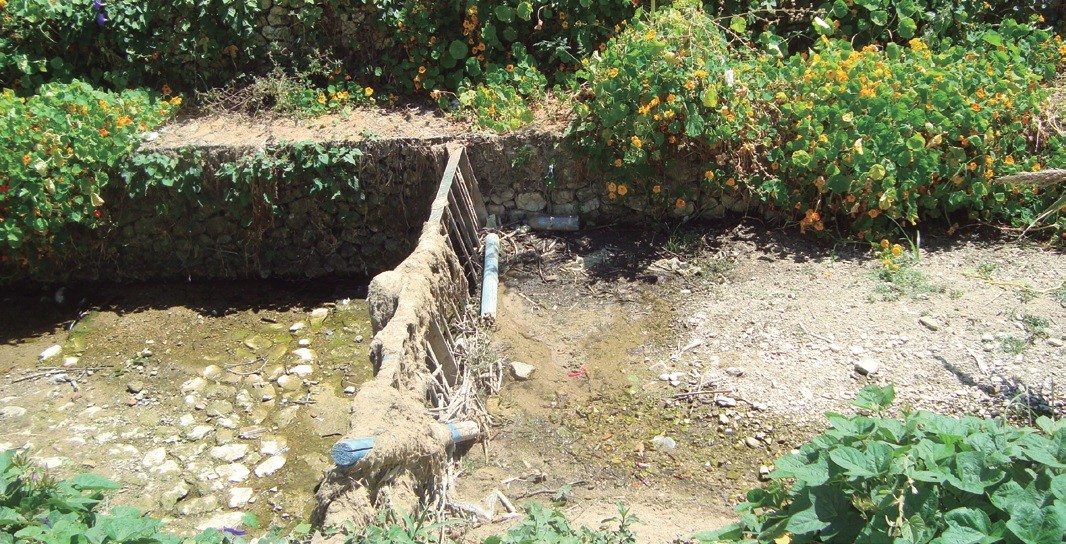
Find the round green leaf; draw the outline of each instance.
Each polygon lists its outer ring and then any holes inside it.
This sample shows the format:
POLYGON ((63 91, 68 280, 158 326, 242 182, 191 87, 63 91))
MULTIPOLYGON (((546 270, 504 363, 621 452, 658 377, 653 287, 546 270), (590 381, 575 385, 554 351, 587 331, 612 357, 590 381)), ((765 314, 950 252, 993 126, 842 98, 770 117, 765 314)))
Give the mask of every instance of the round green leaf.
POLYGON ((875 25, 880 26, 885 26, 888 22, 888 13, 883 10, 876 10, 870 13, 870 19, 875 25))
POLYGON ((509 23, 513 21, 515 13, 509 6, 505 5, 500 5, 495 8, 495 14, 497 18, 501 21, 505 23, 509 23))
POLYGON ((449 53, 453 59, 460 60, 467 56, 468 52, 468 47, 463 41, 459 40, 454 40, 449 47, 449 53))
POLYGON ((919 134, 915 134, 906 140, 906 147, 910 150, 916 152, 922 150, 926 144, 926 140, 919 134))
POLYGON ((917 26, 914 20, 909 17, 901 17, 897 27, 897 31, 900 36, 905 39, 909 39, 913 37, 917 30, 917 26))
POLYGON ((796 165, 800 167, 804 168, 808 167, 811 163, 812 159, 810 155, 806 150, 800 150, 793 153, 792 158, 792 162, 796 165))
POLYGON ((879 164, 874 164, 869 171, 869 175, 872 180, 878 181, 884 178, 886 174, 886 170, 884 166, 879 164))

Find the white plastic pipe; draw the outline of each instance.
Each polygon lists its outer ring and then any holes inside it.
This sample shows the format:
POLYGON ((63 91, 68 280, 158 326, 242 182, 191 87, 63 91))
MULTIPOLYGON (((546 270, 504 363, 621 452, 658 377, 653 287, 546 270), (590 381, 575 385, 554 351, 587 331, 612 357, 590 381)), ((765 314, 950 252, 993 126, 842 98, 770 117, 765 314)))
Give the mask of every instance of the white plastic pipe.
POLYGON ((499 237, 496 233, 491 233, 485 237, 485 253, 481 305, 481 318, 486 319, 495 319, 497 310, 498 271, 499 237))

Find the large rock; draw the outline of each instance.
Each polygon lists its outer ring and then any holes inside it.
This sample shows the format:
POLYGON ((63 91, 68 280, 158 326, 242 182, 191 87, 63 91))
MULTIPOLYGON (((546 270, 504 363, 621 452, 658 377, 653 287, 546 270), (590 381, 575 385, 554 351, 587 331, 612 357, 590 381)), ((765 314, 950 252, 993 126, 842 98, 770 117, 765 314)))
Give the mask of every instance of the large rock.
POLYGON ((531 212, 535 212, 543 210, 548 205, 545 199, 540 193, 532 192, 527 193, 522 193, 516 196, 516 206, 521 210, 531 212))

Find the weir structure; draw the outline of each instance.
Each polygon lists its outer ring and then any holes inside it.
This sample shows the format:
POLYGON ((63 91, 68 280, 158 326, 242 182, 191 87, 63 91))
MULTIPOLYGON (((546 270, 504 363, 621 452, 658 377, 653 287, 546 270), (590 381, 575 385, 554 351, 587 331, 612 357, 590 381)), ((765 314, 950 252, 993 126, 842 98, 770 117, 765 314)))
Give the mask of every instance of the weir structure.
MULTIPOLYGON (((347 434, 332 451, 337 465, 326 472, 318 488, 312 522, 322 526, 366 526, 382 506, 412 513, 440 493, 449 455, 461 443, 477 436, 480 430, 474 421, 444 421, 433 416, 426 402, 433 396, 435 378, 454 384, 460 374, 449 324, 464 313, 470 296, 481 276, 482 232, 487 220, 486 207, 463 145, 448 147, 448 160, 415 250, 395 268, 375 276, 369 285, 368 300, 374 336, 369 349, 375 377, 361 386, 351 405, 347 434)), ((341 541, 343 535, 320 536, 318 542, 341 541)))

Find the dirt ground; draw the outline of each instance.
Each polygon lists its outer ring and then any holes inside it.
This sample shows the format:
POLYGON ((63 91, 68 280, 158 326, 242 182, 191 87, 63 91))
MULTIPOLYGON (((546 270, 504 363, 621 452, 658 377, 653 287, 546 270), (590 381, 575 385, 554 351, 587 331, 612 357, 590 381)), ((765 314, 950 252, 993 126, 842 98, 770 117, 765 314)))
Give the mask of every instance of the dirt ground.
MULTIPOLYGON (((531 380, 508 382, 490 408, 498 425, 484 455, 477 449, 465 458, 456 491, 458 499, 476 503, 500 491, 517 505, 531 499, 552 502, 577 521, 593 527, 616 514, 614 503, 623 501, 642 521, 635 527, 642 542, 670 542, 731 521, 744 490, 757 485, 776 457, 789 452, 825 427, 823 412, 854 412, 847 402, 866 384, 895 385, 898 406, 1024 420, 1037 413, 1063 413, 1064 341, 1066 314, 1066 261, 1059 252, 978 236, 924 235, 919 258, 899 274, 881 276, 882 262, 868 244, 825 246, 796 234, 746 223, 738 225, 680 229, 674 232, 598 230, 574 234, 515 233, 503 235, 504 269, 495 339, 502 358, 536 366, 531 380)), ((510 520, 475 527, 466 536, 472 541, 503 530, 510 520)))

